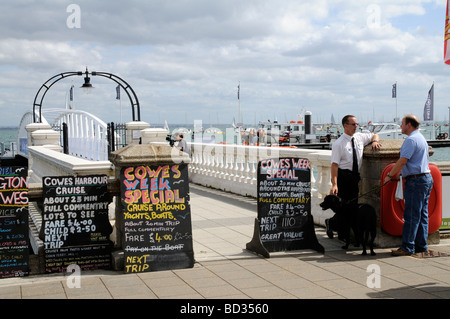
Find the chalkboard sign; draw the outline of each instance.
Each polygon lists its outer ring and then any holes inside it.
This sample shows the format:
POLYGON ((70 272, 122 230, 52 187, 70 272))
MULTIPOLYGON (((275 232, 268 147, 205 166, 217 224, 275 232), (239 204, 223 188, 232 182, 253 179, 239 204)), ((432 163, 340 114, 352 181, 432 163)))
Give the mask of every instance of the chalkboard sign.
POLYGON ((124 218, 124 273, 132 273, 172 269, 191 268, 194 264, 191 218, 189 199, 189 186, 187 165, 159 165, 128 167, 122 168, 120 177, 121 191, 121 196, 124 218))
POLYGON ((265 159, 258 163, 257 188, 258 198, 258 218, 255 222, 255 232, 252 242, 247 244, 247 249, 254 251, 268 257, 270 252, 294 250, 311 248, 324 253, 324 248, 319 244, 315 232, 313 218, 311 214, 311 200, 310 163, 308 159, 290 158, 265 159), (258 248, 258 244, 263 246, 258 248))
POLYGON ((27 167, 22 167, 10 166, 8 167, 0 167, 0 278, 5 278, 29 275, 29 239, 28 216, 28 194, 27 167))
POLYGON ((56 272, 64 272, 69 264, 76 264, 80 266, 81 270, 110 268, 110 254, 112 246, 109 236, 113 230, 109 221, 108 210, 110 199, 107 188, 108 180, 107 175, 93 175, 91 176, 60 176, 43 178, 43 219, 40 236, 44 244, 45 271, 49 273, 56 272))

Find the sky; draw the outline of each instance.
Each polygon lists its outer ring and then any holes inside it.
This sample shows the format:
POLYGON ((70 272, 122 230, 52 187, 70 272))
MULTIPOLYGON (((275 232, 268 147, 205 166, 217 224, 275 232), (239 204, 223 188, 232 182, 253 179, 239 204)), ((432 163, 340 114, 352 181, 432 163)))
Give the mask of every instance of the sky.
MULTIPOLYGON (((32 110, 35 97, 42 85, 53 76, 61 73, 86 70, 111 73, 125 80, 135 92, 139 100, 141 120, 156 126, 167 123, 171 126, 182 123, 189 124, 200 121, 206 126, 212 124, 231 125, 233 121, 251 125, 268 120, 299 120, 298 115, 310 110, 314 123, 330 122, 332 114, 337 122, 346 114, 356 115, 359 122, 386 121, 411 113, 422 119, 428 92, 434 82, 434 121, 448 121, 450 109, 450 66, 443 63, 444 33, 446 0, 301 0, 130 0, 124 1, 88 0, 2 0, 0 14, 0 126, 18 126, 24 113, 32 110), (397 98, 392 98, 392 86, 397 82, 397 98)), ((89 112, 107 122, 127 122, 132 120, 131 103, 123 91, 120 100, 116 99, 116 83, 108 78, 90 76, 94 89, 86 95, 81 88, 83 76, 72 76, 60 80, 49 89, 43 101, 42 110, 67 107, 70 86, 74 85, 73 108, 89 112)))

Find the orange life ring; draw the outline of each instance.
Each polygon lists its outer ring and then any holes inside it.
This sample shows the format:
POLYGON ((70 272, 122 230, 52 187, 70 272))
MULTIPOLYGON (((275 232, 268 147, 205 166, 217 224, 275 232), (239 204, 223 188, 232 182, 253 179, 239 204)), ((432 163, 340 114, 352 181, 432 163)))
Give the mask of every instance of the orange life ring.
POLYGON ((272 147, 287 148, 296 148, 296 146, 284 146, 276 145, 272 145, 272 147))
MULTIPOLYGON (((396 200, 395 197, 397 182, 391 182, 381 188, 380 197, 380 222, 382 229, 392 236, 402 236, 403 224, 404 200, 396 200)), ((433 179, 433 185, 429 200, 428 210, 429 216, 428 234, 431 234, 437 231, 441 227, 442 221, 442 175, 438 167, 430 162, 429 166, 433 179)), ((395 164, 391 163, 385 168, 381 176, 381 185, 383 185, 385 177, 395 164)))

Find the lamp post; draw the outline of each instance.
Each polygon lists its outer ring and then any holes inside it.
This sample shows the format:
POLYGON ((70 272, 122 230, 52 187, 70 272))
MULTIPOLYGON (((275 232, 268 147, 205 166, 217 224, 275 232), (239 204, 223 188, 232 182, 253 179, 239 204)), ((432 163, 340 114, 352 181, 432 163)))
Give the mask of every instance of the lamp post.
MULTIPOLYGON (((110 79, 115 82, 125 91, 128 96, 130 100, 132 111, 132 121, 140 121, 140 108, 139 101, 134 91, 128 83, 118 76, 111 73, 103 72, 89 72, 87 66, 84 75, 84 84, 80 87, 89 92, 93 87, 90 81, 89 75, 94 76, 101 76, 110 79)), ((39 107, 39 123, 41 123, 42 115, 42 107, 43 101, 47 92, 54 84, 63 79, 68 77, 75 76, 83 76, 82 70, 77 72, 66 72, 58 74, 52 77, 45 82, 38 91, 35 97, 33 105, 33 122, 36 123, 37 122, 36 115, 36 107, 39 107)))

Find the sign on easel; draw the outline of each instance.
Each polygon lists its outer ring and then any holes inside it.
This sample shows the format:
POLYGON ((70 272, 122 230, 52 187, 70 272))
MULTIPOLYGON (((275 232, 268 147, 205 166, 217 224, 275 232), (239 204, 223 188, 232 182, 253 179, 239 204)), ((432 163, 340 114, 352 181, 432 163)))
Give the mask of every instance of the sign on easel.
POLYGON ((107 269, 111 268, 111 253, 113 242, 108 238, 112 231, 112 227, 109 221, 109 207, 110 200, 107 187, 109 178, 105 175, 94 175, 90 176, 56 176, 43 178, 43 195, 44 199, 43 220, 40 236, 44 244, 45 273, 64 272, 70 264, 78 264, 82 270, 107 269))
POLYGON ((29 275, 29 239, 28 216, 28 192, 27 171, 26 167, 11 167, 0 167, 0 266, 0 278, 19 277, 29 275))
POLYGON ((122 206, 124 215, 124 273, 133 273, 173 269, 190 268, 194 267, 194 259, 191 218, 189 199, 189 185, 187 165, 166 164, 145 166, 127 167, 122 168, 120 177, 122 206))
POLYGON ((311 214, 311 187, 310 174, 311 166, 308 159, 296 158, 277 158, 263 160, 258 163, 257 182, 258 204, 258 217, 255 221, 253 240, 246 245, 247 249, 269 258, 271 252, 289 251, 303 249, 313 249, 324 253, 324 247, 319 244, 315 232, 313 218, 311 214))

